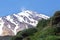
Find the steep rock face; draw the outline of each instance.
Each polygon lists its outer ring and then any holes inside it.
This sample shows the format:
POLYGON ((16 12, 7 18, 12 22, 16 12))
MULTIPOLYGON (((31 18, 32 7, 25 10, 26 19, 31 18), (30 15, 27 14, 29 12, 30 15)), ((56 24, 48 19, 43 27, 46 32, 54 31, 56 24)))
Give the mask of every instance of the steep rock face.
POLYGON ((3 28, 2 36, 7 35, 5 36, 9 36, 6 34, 9 34, 11 36, 15 34, 9 29, 10 28, 4 27, 3 28))
POLYGON ((0 36, 4 36, 8 35, 12 36, 11 35, 13 36, 17 34, 16 33, 19 31, 23 31, 22 30, 34 27, 36 27, 36 26, 38 22, 38 20, 45 19, 47 20, 49 17, 45 15, 41 14, 39 14, 36 12, 31 11, 27 10, 26 10, 24 11, 23 11, 17 14, 9 15, 4 17, 0 17, 0 36))

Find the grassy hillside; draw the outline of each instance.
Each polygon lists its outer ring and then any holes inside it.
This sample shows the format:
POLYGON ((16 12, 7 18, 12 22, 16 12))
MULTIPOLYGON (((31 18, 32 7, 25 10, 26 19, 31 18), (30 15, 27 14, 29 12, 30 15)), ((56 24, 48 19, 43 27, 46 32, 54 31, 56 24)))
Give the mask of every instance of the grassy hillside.
POLYGON ((24 30, 20 32, 18 32, 16 36, 11 38, 11 40, 60 40, 60 11, 57 11, 50 19, 46 20, 43 19, 38 22, 40 23, 38 23, 36 28, 32 28, 24 30))

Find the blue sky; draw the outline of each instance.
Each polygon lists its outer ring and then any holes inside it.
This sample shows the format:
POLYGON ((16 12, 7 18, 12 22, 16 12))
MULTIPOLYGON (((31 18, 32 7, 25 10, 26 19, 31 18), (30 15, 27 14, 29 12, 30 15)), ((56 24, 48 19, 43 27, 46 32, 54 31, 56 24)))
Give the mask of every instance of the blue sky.
POLYGON ((46 15, 51 16, 55 13, 53 12, 60 10, 60 0, 0 0, 0 16, 3 16, 10 15, 14 13, 19 13, 23 7, 24 8, 30 10, 37 11, 35 12, 41 13, 46 15))

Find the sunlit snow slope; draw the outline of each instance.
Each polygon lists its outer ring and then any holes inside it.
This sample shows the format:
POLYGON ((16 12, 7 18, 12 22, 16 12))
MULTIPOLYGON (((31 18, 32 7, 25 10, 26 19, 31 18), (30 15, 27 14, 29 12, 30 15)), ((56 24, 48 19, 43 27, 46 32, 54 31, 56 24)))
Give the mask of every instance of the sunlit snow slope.
POLYGON ((22 30, 34 27, 36 27, 36 26, 38 22, 38 20, 45 19, 47 20, 49 17, 45 15, 41 14, 39 14, 36 12, 28 10, 24 10, 26 11, 23 11, 19 13, 11 15, 6 16, 4 17, 0 17, 0 36, 4 36, 8 35, 12 36, 17 34, 18 31, 22 31, 22 30))

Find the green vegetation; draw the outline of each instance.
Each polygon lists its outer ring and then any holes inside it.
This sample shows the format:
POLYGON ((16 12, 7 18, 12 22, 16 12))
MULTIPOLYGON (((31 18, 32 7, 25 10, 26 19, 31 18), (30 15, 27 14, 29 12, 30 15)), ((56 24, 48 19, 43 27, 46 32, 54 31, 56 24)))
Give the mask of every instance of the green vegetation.
POLYGON ((60 40, 60 11, 57 11, 54 15, 54 16, 47 20, 41 19, 43 20, 38 21, 40 22, 38 23, 36 28, 33 28, 27 29, 17 33, 18 34, 10 39, 13 40, 60 40))

